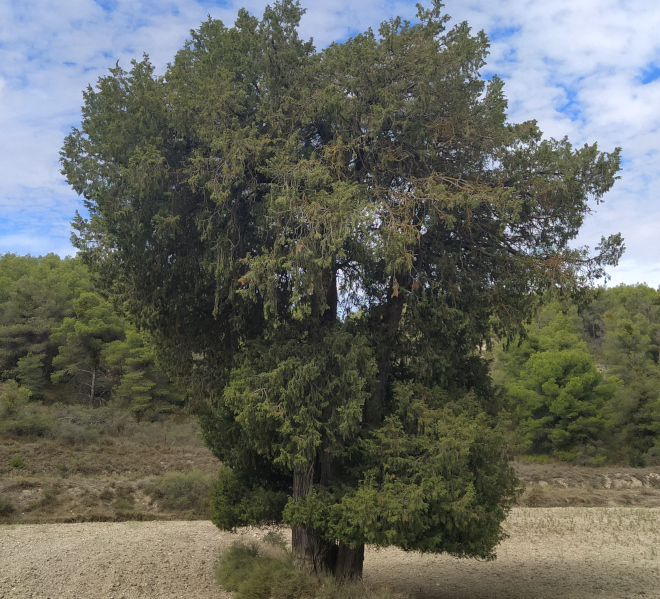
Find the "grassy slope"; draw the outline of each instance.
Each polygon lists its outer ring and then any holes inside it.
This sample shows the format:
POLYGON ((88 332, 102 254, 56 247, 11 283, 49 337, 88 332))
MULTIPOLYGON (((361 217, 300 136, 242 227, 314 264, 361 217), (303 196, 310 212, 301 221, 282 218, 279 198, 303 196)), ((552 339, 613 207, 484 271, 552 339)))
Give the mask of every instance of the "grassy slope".
POLYGON ((130 436, 102 436, 91 442, 71 442, 63 439, 15 437, 0 438, 0 522, 31 523, 85 521, 115 521, 131 519, 195 519, 208 517, 208 501, 206 493, 220 464, 203 445, 194 426, 189 422, 166 422, 132 427, 130 436))

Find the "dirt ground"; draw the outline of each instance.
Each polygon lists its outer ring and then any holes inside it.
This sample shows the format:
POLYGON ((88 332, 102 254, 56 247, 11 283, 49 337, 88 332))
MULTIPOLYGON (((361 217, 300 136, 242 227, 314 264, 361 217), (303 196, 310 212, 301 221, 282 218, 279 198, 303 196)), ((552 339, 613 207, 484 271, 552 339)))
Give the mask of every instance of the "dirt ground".
MULTIPOLYGON (((368 550, 365 563, 365 584, 386 586, 396 593, 410 598, 455 599, 633 598, 660 598, 660 508, 592 507, 588 508, 564 507, 560 508, 515 508, 505 525, 511 537, 500 546, 497 560, 488 562, 404 553, 397 550, 368 550)), ((178 521, 25 525, 0 526, 0 598, 76 599, 191 598, 196 599, 229 598, 213 581, 213 565, 219 554, 237 538, 261 538, 266 530, 244 530, 236 534, 222 533, 207 521, 183 522, 178 521)))

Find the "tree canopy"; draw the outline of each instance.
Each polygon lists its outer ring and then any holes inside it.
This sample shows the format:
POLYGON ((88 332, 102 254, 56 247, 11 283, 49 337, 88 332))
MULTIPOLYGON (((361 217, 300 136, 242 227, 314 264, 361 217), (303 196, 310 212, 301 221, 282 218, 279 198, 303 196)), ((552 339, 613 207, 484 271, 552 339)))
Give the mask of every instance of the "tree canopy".
POLYGON ((503 398, 492 385, 482 351, 494 337, 513 337, 522 330, 545 291, 555 287, 577 295, 622 254, 620 236, 605 237, 594 253, 570 245, 591 209, 615 182, 620 151, 601 152, 595 144, 574 149, 567 140, 544 139, 535 122, 508 124, 502 80, 481 78, 489 43, 483 32, 473 35, 465 22, 449 28, 439 1, 419 10, 415 24, 397 18, 320 52, 296 33, 303 11, 297 2, 283 0, 268 8, 260 20, 241 9, 233 29, 212 18, 202 24, 160 77, 146 57, 127 72, 117 66, 85 92, 81 127, 70 132, 62 151, 63 171, 90 213, 76 217, 74 243, 131 320, 154 337, 170 372, 188 385, 209 446, 224 464, 214 496, 214 521, 226 528, 266 519, 292 524, 294 559, 311 570, 326 569, 341 577, 360 574, 364 543, 488 558, 503 536, 500 524, 515 493, 516 479, 508 464, 499 418, 503 398))

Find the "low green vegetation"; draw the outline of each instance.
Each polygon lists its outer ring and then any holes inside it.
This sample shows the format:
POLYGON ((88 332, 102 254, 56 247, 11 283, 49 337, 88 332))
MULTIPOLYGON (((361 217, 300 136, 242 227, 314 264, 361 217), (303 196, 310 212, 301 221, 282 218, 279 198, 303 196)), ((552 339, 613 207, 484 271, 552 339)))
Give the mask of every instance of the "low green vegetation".
POLYGON ((0 518, 6 518, 12 516, 16 510, 14 504, 10 501, 1 496, 0 497, 0 518))
POLYGON ((158 477, 150 477, 140 482, 139 487, 147 493, 153 500, 158 502, 163 507, 170 510, 185 511, 191 511, 196 514, 208 517, 210 508, 210 490, 215 478, 211 475, 205 474, 196 469, 189 472, 170 472, 158 477))
POLYGON ((281 553, 273 551, 270 555, 265 555, 256 544, 235 544, 221 557, 216 570, 217 581, 225 590, 236 593, 237 599, 255 599, 265 597, 276 599, 300 599, 314 596, 319 584, 314 578, 308 576, 301 570, 294 568, 289 555, 283 551, 281 553))
MULTIPOLYGON (((88 405, 57 403, 47 405, 42 402, 31 401, 29 392, 18 386, 15 381, 0 383, 0 435, 29 439, 40 438, 56 440, 72 444, 96 443, 113 439, 120 439, 146 445, 200 445, 201 441, 197 433, 197 425, 183 414, 161 414, 148 421, 137 422, 131 410, 114 404, 97 407, 88 405)), ((16 468, 21 466, 12 462, 12 466, 16 468)))
POLYGON ((237 599, 306 599, 313 597, 320 599, 365 599, 394 598, 393 594, 384 590, 371 590, 361 582, 340 584, 330 576, 311 577, 301 570, 293 566, 290 552, 286 548, 281 536, 270 533, 261 544, 236 543, 223 553, 216 567, 216 581, 227 591, 234 592, 237 599))

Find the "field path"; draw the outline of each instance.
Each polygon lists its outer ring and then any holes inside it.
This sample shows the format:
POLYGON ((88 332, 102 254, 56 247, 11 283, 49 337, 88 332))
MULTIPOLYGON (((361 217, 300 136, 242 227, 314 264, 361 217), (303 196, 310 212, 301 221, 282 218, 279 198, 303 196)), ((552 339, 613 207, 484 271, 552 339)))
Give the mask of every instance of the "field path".
MULTIPOLYGON (((633 508, 516 508, 510 516, 506 526, 511 537, 499 547, 497 561, 459 560, 445 556, 422 556, 391 549, 368 551, 365 563, 365 583, 383 585, 414 599, 545 599, 633 598, 660 599, 660 510, 633 508)), ((219 532, 209 521, 191 522, 143 522, 0 526, 0 599, 110 599, 157 598, 228 599, 229 595, 218 589, 213 580, 213 565, 218 555, 237 538, 260 538, 265 532, 257 529, 242 531, 239 535, 219 532)))

